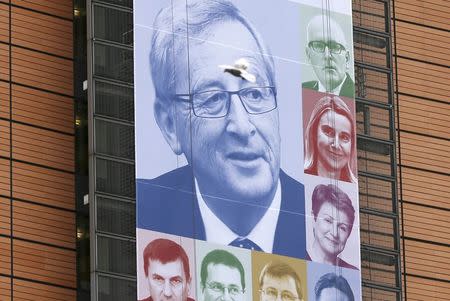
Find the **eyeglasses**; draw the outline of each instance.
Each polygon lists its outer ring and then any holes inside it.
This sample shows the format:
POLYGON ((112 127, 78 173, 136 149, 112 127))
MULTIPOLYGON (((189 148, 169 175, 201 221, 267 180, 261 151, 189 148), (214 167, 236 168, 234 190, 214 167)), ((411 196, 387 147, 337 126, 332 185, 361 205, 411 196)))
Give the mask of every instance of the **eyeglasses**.
POLYGON ((329 43, 326 43, 322 41, 310 41, 308 45, 311 49, 318 53, 323 53, 325 52, 325 48, 328 48, 331 53, 334 54, 340 54, 345 51, 345 47, 342 44, 335 42, 330 41, 329 43))
POLYGON ((288 291, 283 291, 279 292, 277 289, 273 288, 269 288, 265 289, 261 289, 260 291, 266 296, 266 300, 271 301, 276 301, 278 298, 279 295, 281 299, 283 301, 288 301, 303 300, 299 297, 295 296, 292 292, 288 291))
POLYGON ((215 293, 222 295, 226 294, 225 293, 225 290, 227 290, 228 294, 232 296, 236 296, 243 293, 245 291, 239 287, 241 286, 236 285, 232 285, 226 286, 221 283, 217 282, 206 282, 206 287, 215 293))
POLYGON ((229 112, 232 95, 238 95, 240 100, 244 107, 247 113, 256 115, 266 113, 274 110, 277 106, 275 86, 264 86, 262 87, 250 87, 235 91, 213 90, 205 91, 189 94, 175 94, 180 100, 191 103, 195 116, 203 118, 219 118, 227 116, 229 112), (187 99, 184 97, 190 97, 187 99))

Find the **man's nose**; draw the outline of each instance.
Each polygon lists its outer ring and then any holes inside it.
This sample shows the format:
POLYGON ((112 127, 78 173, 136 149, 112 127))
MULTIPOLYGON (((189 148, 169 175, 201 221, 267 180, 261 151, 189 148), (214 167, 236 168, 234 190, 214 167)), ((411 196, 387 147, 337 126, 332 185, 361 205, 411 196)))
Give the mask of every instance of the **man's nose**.
POLYGON ((164 286, 164 292, 163 290, 164 296, 169 297, 172 295, 172 289, 171 285, 169 281, 165 281, 164 286))
POLYGON ((224 301, 232 301, 233 299, 231 297, 227 288, 225 288, 223 292, 221 300, 224 301))
POLYGON ((251 122, 250 117, 238 95, 233 95, 230 101, 230 105, 229 112, 227 117, 228 121, 227 127, 227 131, 243 139, 247 139, 252 136, 256 133, 256 129, 253 123, 251 122))
POLYGON ((324 51, 324 55, 327 57, 331 57, 331 53, 330 49, 328 45, 326 45, 324 51))

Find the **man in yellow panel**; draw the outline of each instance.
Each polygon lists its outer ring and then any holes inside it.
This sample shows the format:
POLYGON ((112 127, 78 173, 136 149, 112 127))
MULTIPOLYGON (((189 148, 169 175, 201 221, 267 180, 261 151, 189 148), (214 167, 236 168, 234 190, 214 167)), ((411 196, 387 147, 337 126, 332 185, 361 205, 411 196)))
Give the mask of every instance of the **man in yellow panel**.
POLYGON ((299 301, 303 300, 303 296, 301 286, 302 286, 300 277, 294 269, 286 263, 280 262, 271 262, 266 264, 262 270, 260 275, 259 282, 260 301, 299 301))

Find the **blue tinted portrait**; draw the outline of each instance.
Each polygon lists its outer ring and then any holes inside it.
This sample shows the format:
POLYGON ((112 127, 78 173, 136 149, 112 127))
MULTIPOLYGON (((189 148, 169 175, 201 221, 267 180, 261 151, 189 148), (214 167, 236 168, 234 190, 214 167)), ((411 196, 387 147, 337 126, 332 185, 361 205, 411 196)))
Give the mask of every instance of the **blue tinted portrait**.
POLYGON ((186 165, 176 168, 153 179, 137 179, 137 223, 139 227, 228 245, 303 258, 305 254, 304 195, 303 184, 286 174, 281 168, 281 144, 278 87, 275 76, 275 63, 265 42, 251 22, 232 2, 222 0, 210 1, 195 0, 191 1, 176 1, 158 13, 154 22, 149 56, 151 77, 154 85, 155 97, 153 106, 154 118, 164 139, 173 153, 186 159, 186 165), (298 234, 292 237, 292 231, 298 234))

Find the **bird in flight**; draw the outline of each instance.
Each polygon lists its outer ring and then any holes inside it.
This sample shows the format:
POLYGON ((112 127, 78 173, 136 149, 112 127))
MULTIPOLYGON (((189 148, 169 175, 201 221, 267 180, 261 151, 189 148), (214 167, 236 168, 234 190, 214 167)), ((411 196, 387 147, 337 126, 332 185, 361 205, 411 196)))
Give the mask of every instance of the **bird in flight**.
POLYGON ((246 59, 242 58, 235 61, 234 65, 219 65, 218 67, 222 69, 226 72, 231 74, 237 77, 239 77, 252 83, 256 83, 256 76, 252 74, 247 71, 249 67, 249 63, 246 59))

